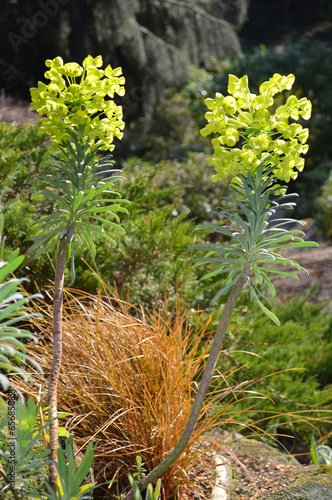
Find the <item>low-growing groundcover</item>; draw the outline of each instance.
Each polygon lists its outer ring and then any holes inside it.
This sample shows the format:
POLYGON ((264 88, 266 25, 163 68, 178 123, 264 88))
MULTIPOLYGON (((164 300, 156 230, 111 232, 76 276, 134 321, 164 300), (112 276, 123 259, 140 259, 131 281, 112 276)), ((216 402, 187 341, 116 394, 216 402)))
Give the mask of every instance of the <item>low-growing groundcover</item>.
POLYGON ((234 377, 237 383, 252 381, 246 388, 257 394, 247 393, 245 399, 238 402, 237 411, 244 410, 251 404, 251 411, 243 414, 243 420, 248 426, 243 432, 248 433, 256 433, 256 426, 269 432, 268 441, 272 442, 269 436, 277 437, 279 427, 291 429, 309 447, 311 435, 329 437, 332 425, 330 412, 332 393, 332 364, 330 355, 332 347, 332 314, 326 303, 313 304, 302 297, 296 297, 286 303, 274 302, 275 311, 281 322, 280 326, 276 326, 265 317, 258 313, 257 309, 243 300, 233 317, 229 334, 221 360, 221 367, 238 370, 234 377), (259 399, 258 394, 265 395, 265 399, 259 399), (320 421, 313 418, 318 416, 322 417, 320 421))

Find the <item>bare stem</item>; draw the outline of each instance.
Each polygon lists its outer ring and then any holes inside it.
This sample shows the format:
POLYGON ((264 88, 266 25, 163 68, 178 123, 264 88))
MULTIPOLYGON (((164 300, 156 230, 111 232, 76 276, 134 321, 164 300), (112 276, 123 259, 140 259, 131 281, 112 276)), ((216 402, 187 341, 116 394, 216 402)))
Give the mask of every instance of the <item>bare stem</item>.
MULTIPOLYGON (((57 256, 54 283, 53 312, 53 358, 49 380, 48 393, 49 415, 50 426, 49 427, 49 434, 50 438, 49 445, 51 451, 50 458, 52 461, 57 462, 58 434, 57 405, 57 389, 62 357, 62 322, 63 300, 64 274, 66 257, 67 243, 67 236, 65 235, 60 240, 57 256)), ((56 493, 57 481, 57 470, 55 464, 51 463, 49 467, 49 484, 56 493)))
MULTIPOLYGON (((216 332, 201 380, 197 392, 189 418, 185 428, 178 442, 173 449, 164 460, 153 469, 150 473, 137 483, 138 488, 142 491, 151 483, 158 479, 179 457, 186 447, 194 430, 207 393, 218 358, 223 345, 226 332, 236 301, 242 289, 247 281, 246 270, 245 269, 233 287, 227 300, 219 323, 216 332)), ((130 490, 123 500, 133 500, 134 497, 133 490, 130 490)))

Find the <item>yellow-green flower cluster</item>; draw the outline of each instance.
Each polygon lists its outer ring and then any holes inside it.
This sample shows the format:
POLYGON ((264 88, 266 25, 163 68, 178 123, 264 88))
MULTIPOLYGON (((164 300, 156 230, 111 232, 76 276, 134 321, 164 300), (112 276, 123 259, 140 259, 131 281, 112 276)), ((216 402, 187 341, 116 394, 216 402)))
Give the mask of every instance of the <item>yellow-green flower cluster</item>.
POLYGON ((52 147, 54 151, 62 140, 70 139, 68 132, 68 127, 74 127, 83 131, 85 137, 90 138, 90 145, 94 144, 103 150, 110 150, 114 149, 113 141, 114 137, 122 138, 124 125, 122 107, 115 104, 113 100, 115 94, 122 96, 126 92, 123 86, 125 81, 121 68, 112 69, 110 64, 102 71, 103 60, 101 56, 94 58, 90 55, 84 59, 82 66, 74 62, 64 64, 62 58, 58 57, 45 63, 49 70, 45 72, 45 77, 50 80, 49 85, 38 81, 38 87, 30 89, 32 101, 31 107, 36 109, 40 115, 46 115, 42 121, 42 128, 45 133, 51 136, 52 147))
POLYGON ((300 156, 307 152, 308 129, 295 122, 301 117, 306 120, 311 117, 311 103, 305 97, 299 100, 293 95, 288 98, 285 104, 278 107, 273 114, 271 108, 274 103, 274 95, 285 90, 291 89, 295 79, 294 75, 282 76, 275 73, 272 78, 260 86, 258 95, 250 93, 247 75, 239 79, 233 75, 229 75, 228 97, 216 92, 215 99, 207 98, 205 103, 210 111, 205 114, 208 123, 201 131, 201 135, 217 134, 212 140, 214 151, 213 157, 208 158, 208 162, 213 165, 217 173, 211 179, 216 182, 227 178, 229 174, 236 176, 239 172, 245 175, 248 171, 253 172, 263 162, 268 167, 273 167, 273 172, 277 179, 287 182, 291 179, 295 179, 304 166, 304 159, 300 156))

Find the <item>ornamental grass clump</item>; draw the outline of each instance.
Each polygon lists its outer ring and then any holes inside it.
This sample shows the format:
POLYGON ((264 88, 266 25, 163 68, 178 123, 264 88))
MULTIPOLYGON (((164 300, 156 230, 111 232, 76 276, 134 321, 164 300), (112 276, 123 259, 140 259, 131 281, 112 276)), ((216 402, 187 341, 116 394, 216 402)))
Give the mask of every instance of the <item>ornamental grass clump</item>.
MULTIPOLYGON (((59 407, 72 415, 65 427, 74 433, 76 442, 84 448, 90 440, 95 444, 94 475, 97 483, 117 478, 111 489, 103 488, 96 492, 98 498, 117 497, 129 488, 128 473, 134 470, 136 457, 140 456, 147 472, 152 471, 176 444, 188 419, 206 358, 208 354, 211 336, 210 319, 203 321, 199 312, 188 314, 178 306, 176 310, 168 311, 166 306, 146 316, 138 309, 116 298, 95 296, 66 289, 63 326, 63 367, 59 382, 59 407)), ((191 485, 195 490, 195 477, 191 471, 197 462, 212 460, 208 449, 202 448, 202 442, 208 438, 208 432, 222 424, 240 424, 243 410, 236 412, 236 403, 245 397, 245 383, 238 386, 233 380, 233 372, 223 374, 223 382, 218 383, 206 402, 195 430, 189 441, 187 451, 162 476, 162 495, 163 499, 180 497, 182 489, 191 485), (227 405, 217 407, 227 397, 227 405)), ((52 358, 50 318, 52 314, 51 307, 46 304, 35 309, 43 314, 43 320, 37 320, 35 324, 45 340, 44 345, 36 347, 36 359, 47 369, 52 358)))

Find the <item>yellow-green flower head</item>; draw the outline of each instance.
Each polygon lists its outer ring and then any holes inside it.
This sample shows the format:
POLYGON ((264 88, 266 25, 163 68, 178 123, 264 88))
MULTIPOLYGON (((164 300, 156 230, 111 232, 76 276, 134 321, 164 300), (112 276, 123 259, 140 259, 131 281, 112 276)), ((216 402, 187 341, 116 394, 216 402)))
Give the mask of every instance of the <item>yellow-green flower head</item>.
POLYGON ((122 108, 114 103, 113 99, 115 94, 123 96, 125 92, 124 85, 125 81, 121 68, 112 69, 110 64, 102 71, 103 60, 101 56, 94 58, 90 55, 84 59, 82 66, 74 62, 64 63, 60 56, 52 60, 46 60, 46 65, 49 69, 45 73, 45 77, 51 81, 48 85, 42 82, 38 82, 38 87, 30 89, 32 101, 31 107, 36 109, 40 115, 45 115, 42 121, 42 128, 45 133, 51 136, 52 150, 56 150, 61 141, 70 138, 67 131, 69 127, 84 126, 84 136, 90 138, 90 144, 96 144, 103 150, 114 150, 113 141, 114 137, 122 138, 124 126, 122 108))
POLYGON ((294 75, 282 76, 275 73, 272 78, 262 84, 259 89, 259 95, 250 93, 247 75, 240 78, 229 74, 228 97, 217 92, 214 99, 205 99, 205 103, 209 110, 205 115, 208 124, 200 131, 203 136, 216 135, 212 140, 214 151, 213 157, 208 158, 208 162, 213 165, 217 173, 212 178, 215 182, 225 179, 230 175, 235 176, 239 173, 245 175, 248 171, 252 173, 263 161, 267 168, 275 167, 273 171, 276 178, 282 181, 288 182, 292 179, 296 179, 298 172, 303 170, 305 160, 300 156, 308 151, 306 143, 309 134, 308 129, 304 129, 300 124, 295 123, 300 117, 306 120, 311 117, 311 103, 305 97, 299 100, 293 95, 288 98, 285 104, 278 107, 273 114, 274 97, 277 93, 291 89, 295 79, 294 75))

